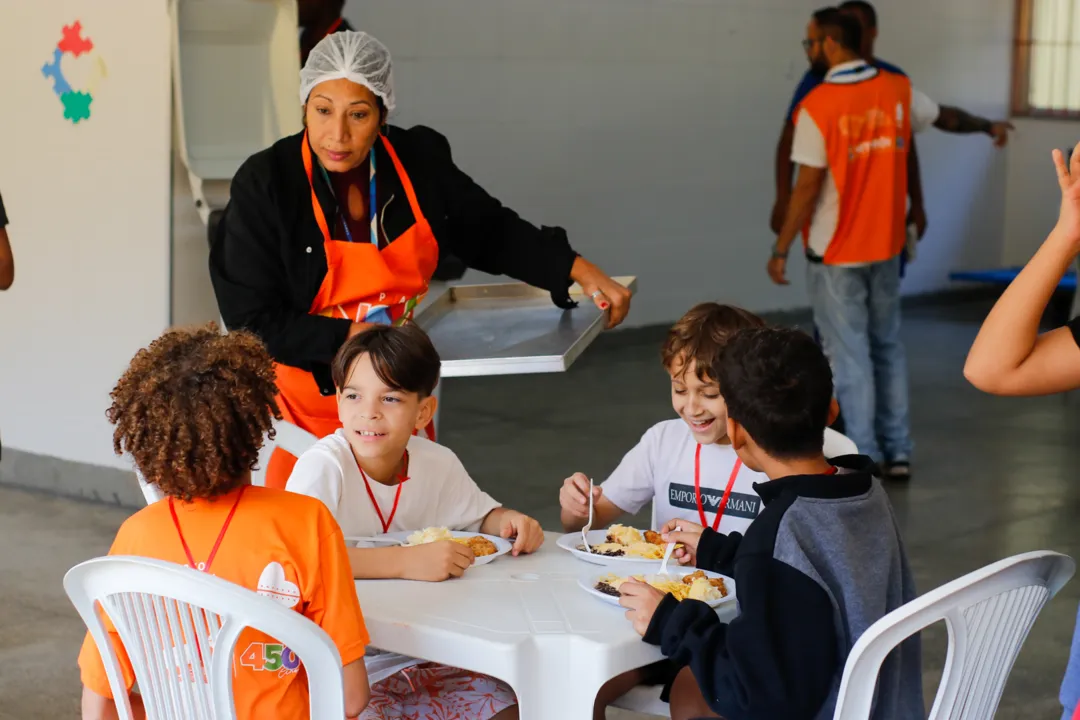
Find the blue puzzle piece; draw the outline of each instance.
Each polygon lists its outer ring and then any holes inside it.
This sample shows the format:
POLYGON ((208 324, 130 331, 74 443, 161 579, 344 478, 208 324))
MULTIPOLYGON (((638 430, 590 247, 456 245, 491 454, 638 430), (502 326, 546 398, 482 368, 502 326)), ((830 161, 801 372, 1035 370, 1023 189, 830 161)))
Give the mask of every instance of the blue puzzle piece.
POLYGON ((54 82, 53 88, 56 95, 62 98, 67 93, 72 93, 72 88, 63 76, 60 65, 63 52, 58 48, 54 50, 53 59, 51 63, 46 63, 42 68, 43 75, 47 78, 51 77, 54 82))
POLYGON ((69 92, 62 95, 61 99, 65 109, 64 113, 64 117, 75 123, 90 117, 90 105, 93 99, 91 95, 83 92, 69 92))

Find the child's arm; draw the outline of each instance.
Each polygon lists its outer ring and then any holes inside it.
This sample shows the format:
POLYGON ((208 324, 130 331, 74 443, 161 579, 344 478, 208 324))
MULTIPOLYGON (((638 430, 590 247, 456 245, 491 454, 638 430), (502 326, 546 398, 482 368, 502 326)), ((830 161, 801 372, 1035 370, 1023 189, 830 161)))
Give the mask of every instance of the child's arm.
MULTIPOLYGON (((655 461, 663 441, 663 432, 669 425, 662 423, 649 429, 632 449, 626 453, 618 466, 601 486, 594 486, 594 529, 605 528, 625 514, 635 514, 655 499, 655 461)), ((565 481, 560 491, 561 521, 565 532, 580 531, 588 520, 588 477, 581 473, 576 473, 565 481)))
POLYGON ((544 533, 538 521, 517 511, 499 507, 488 513, 481 525, 481 534, 496 535, 505 539, 516 536, 512 552, 514 556, 524 553, 528 554, 536 551, 544 542, 544 533))
POLYGON ((358 579, 402 579, 437 582, 460 576, 473 564, 475 557, 470 548, 458 543, 445 541, 410 547, 360 548, 346 548, 353 576, 358 579))
POLYGON ((706 528, 702 533, 696 548, 696 566, 701 569, 730 576, 734 576, 734 560, 743 539, 743 534, 736 532, 724 534, 706 528))
POLYGON ((963 374, 976 388, 997 395, 1024 396, 1050 394, 1080 387, 1080 350, 1069 327, 1061 328, 1039 335, 1039 324, 1044 311, 1058 284, 1080 251, 1080 144, 1071 156, 1071 167, 1067 168, 1060 150, 1054 150, 1054 160, 1062 193, 1062 202, 1057 224, 1039 250, 1001 296, 984 322, 967 358, 963 374))
POLYGON ((346 717, 348 719, 357 718, 365 709, 370 699, 370 690, 365 660, 361 658, 347 664, 343 668, 343 677, 346 717))
MULTIPOLYGON (((579 532, 588 522, 588 500, 589 480, 583 473, 577 473, 566 479, 560 491, 561 521, 564 532, 579 532)), ((593 491, 594 515, 593 528, 605 528, 623 515, 623 510, 610 501, 604 494, 601 486, 594 484, 593 491)))
MULTIPOLYGON (((107 698, 98 694, 84 685, 81 703, 82 720, 117 720, 119 716, 115 703, 111 698, 107 698)), ((133 694, 129 696, 133 717, 137 720, 145 720, 145 711, 140 695, 133 694)))
POLYGON ((670 595, 660 602, 644 635, 645 641, 660 646, 664 654, 680 664, 689 666, 712 710, 725 717, 814 717, 827 697, 841 661, 838 654, 832 605, 827 594, 814 580, 790 566, 763 555, 749 555, 740 560, 738 583, 741 614, 728 625, 721 623, 715 611, 705 603, 688 600, 677 602, 670 595))
POLYGON ((695 565, 701 569, 730 576, 734 574, 734 559, 743 537, 740 533, 735 532, 724 534, 683 519, 677 518, 668 522, 662 529, 664 543, 672 542, 679 543, 683 547, 677 547, 673 555, 681 565, 695 565))

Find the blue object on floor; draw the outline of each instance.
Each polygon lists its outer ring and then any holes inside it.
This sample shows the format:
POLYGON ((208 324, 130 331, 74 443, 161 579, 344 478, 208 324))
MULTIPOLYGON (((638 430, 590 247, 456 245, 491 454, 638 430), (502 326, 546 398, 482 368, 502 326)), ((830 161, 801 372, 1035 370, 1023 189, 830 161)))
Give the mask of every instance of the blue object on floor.
MULTIPOLYGON (((999 285, 1008 285, 1016 278, 1022 268, 1018 267, 971 271, 959 271, 950 273, 949 279, 999 285)), ((1069 270, 1059 283, 1058 289, 1069 290, 1077 290, 1077 279, 1075 270, 1069 270)))

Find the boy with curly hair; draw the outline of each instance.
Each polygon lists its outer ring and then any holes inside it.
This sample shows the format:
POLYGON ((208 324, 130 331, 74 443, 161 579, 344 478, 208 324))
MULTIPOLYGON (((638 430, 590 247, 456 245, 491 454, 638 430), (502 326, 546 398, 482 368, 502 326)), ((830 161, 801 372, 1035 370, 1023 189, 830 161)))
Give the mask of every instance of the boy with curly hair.
MULTIPOLYGON (((107 417, 115 425, 114 450, 131 454, 139 471, 167 496, 133 515, 121 526, 109 554, 149 557, 185 565, 230 581, 268 597, 316 622, 335 641, 344 665, 345 707, 350 718, 362 713, 370 694, 363 656, 369 639, 356 595, 342 534, 332 515, 320 501, 280 490, 251 486, 251 475, 262 443, 278 413, 273 362, 259 340, 247 332, 233 332, 222 337, 213 325, 195 330, 171 330, 137 353, 114 389, 107 417)), ((265 634, 247 628, 236 645, 233 692, 238 718, 309 717, 307 674, 296 656, 265 634)), ((83 686, 82 718, 88 720, 117 716, 99 650, 88 633, 79 656, 83 686)), ((129 692, 134 682, 131 664, 114 629, 110 632, 129 692)), ((138 717, 143 715, 138 694, 129 696, 138 717)))

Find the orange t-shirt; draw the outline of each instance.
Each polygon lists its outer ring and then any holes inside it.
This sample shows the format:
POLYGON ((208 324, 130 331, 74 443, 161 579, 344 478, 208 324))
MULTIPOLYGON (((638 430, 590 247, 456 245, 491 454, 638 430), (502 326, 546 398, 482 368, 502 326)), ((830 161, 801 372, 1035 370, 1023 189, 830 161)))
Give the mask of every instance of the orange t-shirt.
MULTIPOLYGON (((318 500, 293 493, 259 487, 248 487, 236 508, 236 512, 210 568, 211 574, 273 599, 307 617, 329 634, 346 665, 363 657, 369 641, 341 531, 328 509, 318 500)), ((272 638, 249 628, 238 639, 234 660, 234 696, 238 718, 308 718, 309 706, 306 672, 296 656, 272 638)), ((187 565, 187 557, 171 517, 167 499, 140 510, 123 524, 108 554, 141 556, 187 565)), ((197 500, 191 503, 174 502, 178 522, 196 563, 205 562, 236 499, 239 489, 213 500, 197 500)), ((102 661, 93 638, 87 633, 78 659, 83 684, 101 696, 112 697, 102 661)), ((112 625, 106 621, 129 691, 134 681, 132 666, 112 625)))

